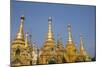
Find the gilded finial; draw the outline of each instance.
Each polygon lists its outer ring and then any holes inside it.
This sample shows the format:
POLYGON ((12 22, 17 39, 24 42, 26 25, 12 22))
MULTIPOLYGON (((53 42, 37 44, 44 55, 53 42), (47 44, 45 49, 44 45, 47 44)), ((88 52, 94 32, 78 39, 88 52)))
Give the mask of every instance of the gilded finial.
POLYGON ((24 26, 24 20, 25 20, 24 16, 21 16, 20 19, 20 21, 21 19, 19 28, 16 38, 20 39, 24 39, 24 30, 23 32, 24 28, 23 30, 24 26))
POLYGON ((85 52, 84 46, 82 34, 80 34, 80 54, 85 55, 86 55, 86 50, 85 52))
POLYGON ((80 55, 86 56, 84 58, 85 61, 91 61, 91 59, 89 55, 87 53, 84 47, 83 38, 81 33, 80 36, 80 55))
POLYGON ((84 50, 83 44, 84 46, 83 41, 82 34, 80 34, 80 50, 84 50))
POLYGON ((47 39, 49 39, 49 40, 53 38, 52 26, 52 18, 50 17, 48 17, 48 30, 47 39))
POLYGON ((72 42, 73 41, 72 38, 71 26, 69 23, 67 27, 68 31, 68 42, 72 42))
POLYGON ((28 47, 28 35, 29 37, 28 31, 25 35, 25 47, 28 47))

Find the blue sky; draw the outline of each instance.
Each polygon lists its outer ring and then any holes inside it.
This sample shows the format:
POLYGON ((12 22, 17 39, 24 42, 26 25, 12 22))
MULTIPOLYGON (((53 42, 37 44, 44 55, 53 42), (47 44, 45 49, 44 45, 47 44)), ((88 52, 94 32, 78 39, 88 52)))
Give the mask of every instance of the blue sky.
POLYGON ((35 41, 38 46, 41 47, 43 46, 43 41, 44 43, 46 32, 47 34, 48 26, 48 17, 51 16, 52 16, 52 26, 54 34, 55 40, 57 40, 57 36, 60 32, 61 34, 62 40, 64 47, 65 47, 67 39, 68 34, 67 31, 67 25, 70 24, 72 25, 72 31, 73 39, 77 47, 78 48, 79 48, 80 38, 80 33, 82 33, 84 41, 84 46, 88 54, 93 57, 94 55, 95 57, 95 37, 96 33, 95 29, 96 21, 96 9, 95 11, 96 7, 94 6, 85 6, 87 5, 83 6, 82 5, 60 4, 55 4, 43 3, 29 2, 25 2, 13 1, 11 4, 11 40, 15 38, 16 34, 16 33, 18 30, 18 29, 20 22, 20 16, 24 15, 25 16, 25 20, 24 27, 25 32, 28 32, 32 34, 32 41, 35 41))

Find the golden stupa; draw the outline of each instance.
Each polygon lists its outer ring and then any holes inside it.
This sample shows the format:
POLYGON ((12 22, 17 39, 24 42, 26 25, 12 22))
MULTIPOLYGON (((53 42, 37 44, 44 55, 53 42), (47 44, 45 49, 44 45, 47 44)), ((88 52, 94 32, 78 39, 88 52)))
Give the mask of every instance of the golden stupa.
POLYGON ((27 33, 25 37, 24 34, 24 20, 25 20, 24 16, 21 16, 20 20, 21 18, 21 20, 20 24, 19 29, 14 40, 12 41, 11 46, 11 66, 16 66, 27 65, 31 65, 32 61, 31 52, 30 51, 28 39, 28 35, 27 33))
POLYGON ((77 56, 77 50, 74 42, 72 36, 71 26, 72 25, 68 24, 68 29, 67 27, 68 31, 68 37, 66 45, 64 55, 64 59, 65 57, 66 62, 76 62, 77 56))
MULTIPOLYGON (((40 49, 41 53, 39 57, 39 64, 51 64, 58 63, 62 63, 62 55, 61 54, 63 53, 59 52, 56 51, 59 51, 59 48, 57 48, 54 37, 52 29, 52 19, 50 16, 48 19, 48 32, 43 46, 41 50, 40 49)), ((60 45, 62 44, 57 44, 60 45)))
POLYGON ((58 37, 57 41, 55 40, 54 35, 52 29, 52 18, 50 17, 48 17, 48 31, 46 36, 44 37, 46 37, 42 47, 39 48, 35 47, 37 45, 33 44, 35 45, 34 47, 31 41, 31 36, 28 34, 30 33, 24 33, 24 22, 25 18, 24 16, 20 16, 22 17, 19 19, 21 19, 19 28, 15 38, 11 43, 11 66, 20 66, 27 65, 46 64, 50 64, 69 63, 78 62, 82 61, 80 62, 87 61, 91 61, 91 59, 89 55, 87 53, 84 47, 84 45, 82 35, 80 35, 80 43, 79 52, 77 49, 73 39, 72 34, 71 26, 69 23, 67 27, 68 32, 68 36, 66 44, 66 45, 65 49, 62 42, 61 34, 58 35, 58 37), (30 40, 29 41, 29 36, 30 36, 30 40))

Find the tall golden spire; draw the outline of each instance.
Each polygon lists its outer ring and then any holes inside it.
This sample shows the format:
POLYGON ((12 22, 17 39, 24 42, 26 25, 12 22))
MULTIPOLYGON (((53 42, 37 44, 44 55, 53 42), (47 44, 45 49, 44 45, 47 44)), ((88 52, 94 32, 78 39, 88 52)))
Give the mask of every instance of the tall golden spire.
POLYGON ((75 62, 77 58, 77 52, 76 47, 73 41, 72 36, 71 26, 72 25, 68 24, 68 29, 67 27, 68 31, 68 37, 67 41, 64 55, 66 62, 75 62))
POLYGON ((49 41, 54 40, 53 36, 52 27, 52 18, 50 16, 48 19, 48 28, 47 39, 45 40, 49 41))
POLYGON ((91 60, 90 56, 89 56, 84 48, 84 45, 82 35, 80 33, 80 57, 81 55, 80 61, 91 61, 91 60), (82 57, 83 57, 83 58, 82 59, 82 57))
POLYGON ((80 34, 80 54, 85 55, 86 55, 86 52, 83 45, 84 45, 83 41, 82 34, 80 34))
POLYGON ((49 59, 53 57, 56 57, 56 55, 55 55, 56 53, 55 54, 56 46, 55 46, 55 40, 54 40, 53 32, 52 32, 52 18, 51 17, 48 18, 48 31, 45 40, 43 48, 41 49, 40 56, 39 56, 39 64, 48 64, 49 63, 49 59), (54 54, 53 53, 54 53, 54 54), (52 54, 53 54, 53 55, 52 54), (55 55, 55 56, 54 56, 55 55), (44 58, 43 58, 44 57, 44 58))
POLYGON ((73 41, 72 36, 71 26, 72 25, 68 24, 68 29, 67 27, 68 31, 68 38, 67 42, 70 43, 74 42, 73 41))
POLYGON ((24 30, 23 32, 24 24, 24 20, 25 20, 24 16, 21 16, 20 20, 21 19, 20 23, 21 21, 19 29, 16 36, 16 39, 24 39, 24 30))

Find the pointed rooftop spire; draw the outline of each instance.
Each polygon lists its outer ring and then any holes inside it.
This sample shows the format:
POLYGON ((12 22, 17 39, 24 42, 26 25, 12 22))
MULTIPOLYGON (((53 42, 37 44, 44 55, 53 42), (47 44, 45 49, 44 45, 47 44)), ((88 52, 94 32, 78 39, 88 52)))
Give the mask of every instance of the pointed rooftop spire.
POLYGON ((72 36, 71 25, 69 23, 67 27, 68 33, 68 42, 71 43, 73 42, 72 36))
POLYGON ((55 38, 53 38, 52 25, 52 18, 50 16, 48 19, 48 31, 47 36, 47 40, 51 40, 55 38))
POLYGON ((33 47, 32 42, 32 36, 33 35, 29 34, 29 46, 32 47, 33 47))
POLYGON ((20 16, 22 17, 19 19, 21 19, 19 29, 17 33, 17 34, 16 38, 19 39, 24 39, 24 28, 23 30, 24 26, 24 20, 25 20, 24 16, 20 16))
POLYGON ((82 35, 81 33, 80 35, 80 53, 86 55, 86 50, 85 52, 84 45, 82 35))
POLYGON ((80 55, 83 56, 85 61, 91 61, 91 59, 89 55, 87 53, 84 47, 83 38, 82 39, 82 34, 80 34, 80 55))
POLYGON ((80 34, 80 50, 84 50, 83 44, 84 46, 83 41, 82 34, 80 34))
POLYGON ((25 35, 25 47, 28 47, 29 41, 28 43, 28 38, 29 34, 27 32, 25 35))

